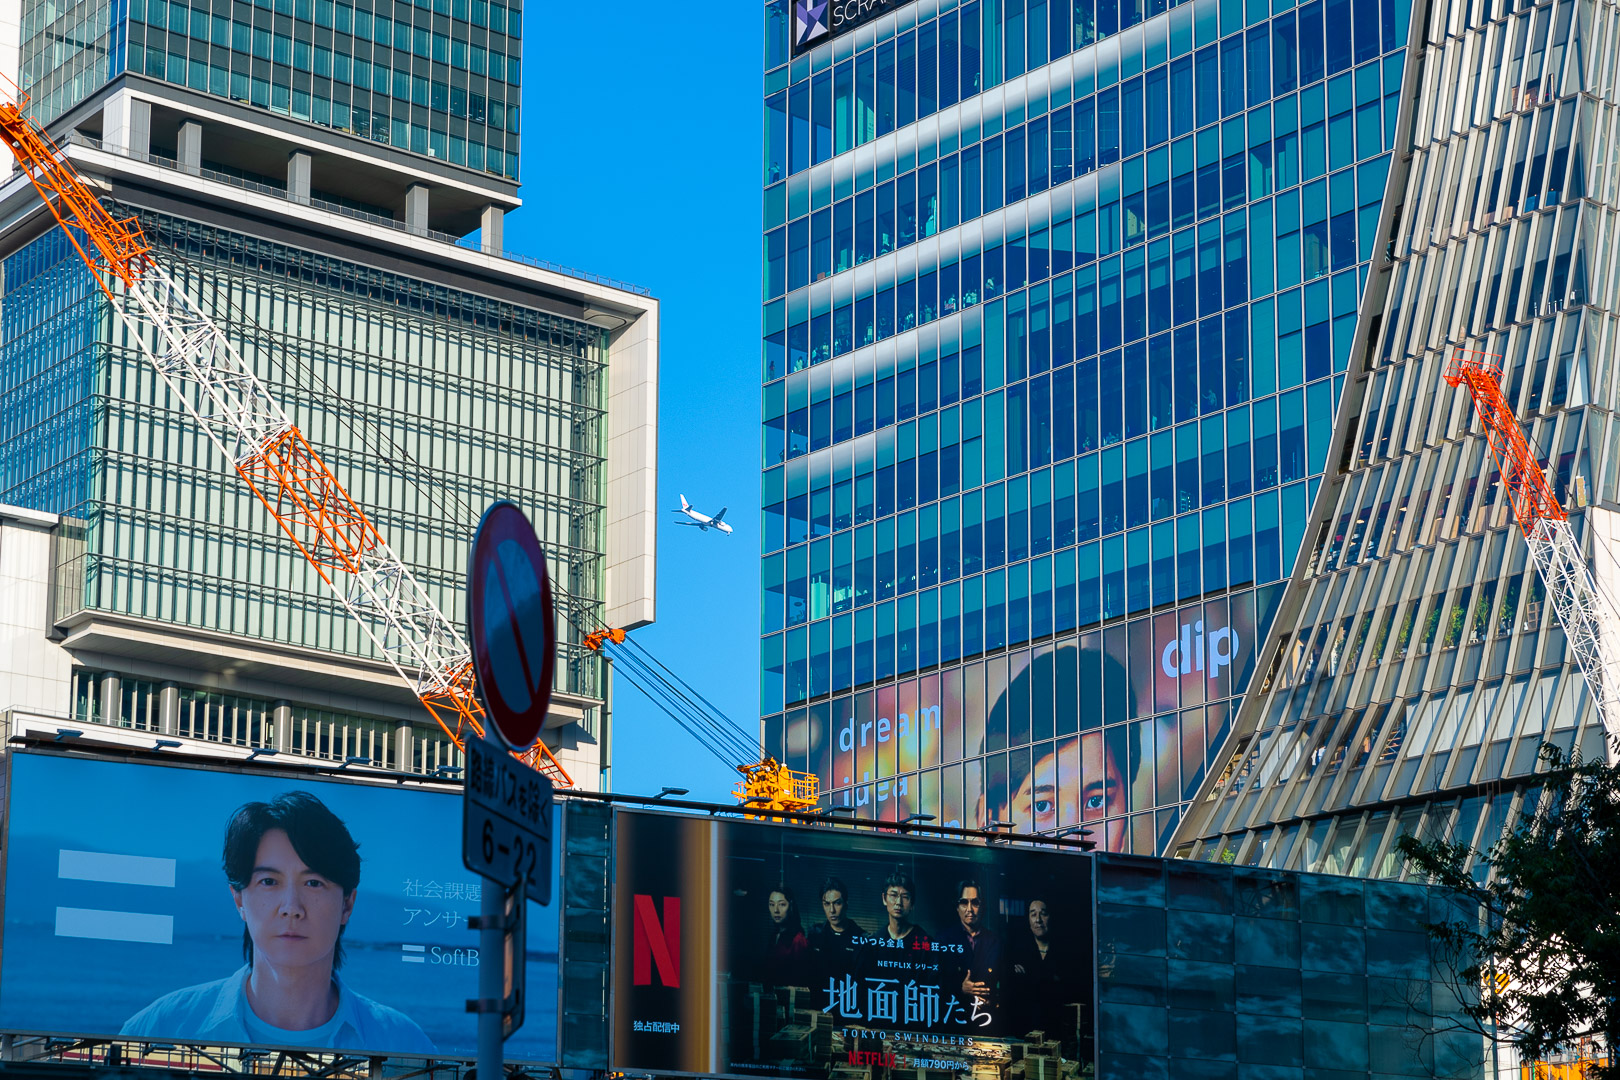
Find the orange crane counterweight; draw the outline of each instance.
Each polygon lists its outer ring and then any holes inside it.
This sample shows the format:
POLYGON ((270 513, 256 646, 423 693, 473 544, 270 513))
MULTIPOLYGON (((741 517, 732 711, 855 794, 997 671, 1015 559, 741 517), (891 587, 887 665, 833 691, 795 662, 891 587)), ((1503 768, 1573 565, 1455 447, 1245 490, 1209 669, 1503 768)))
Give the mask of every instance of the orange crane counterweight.
MULTIPOLYGON (((256 495, 376 648, 460 749, 471 731, 483 735, 483 711, 474 693, 470 651, 461 636, 211 318, 155 258, 137 220, 111 215, 59 147, 25 115, 27 97, 19 93, 13 102, 0 102, 0 135, 62 228, 155 372, 256 495)), ((562 788, 572 786, 571 778, 541 741, 520 756, 562 788)))

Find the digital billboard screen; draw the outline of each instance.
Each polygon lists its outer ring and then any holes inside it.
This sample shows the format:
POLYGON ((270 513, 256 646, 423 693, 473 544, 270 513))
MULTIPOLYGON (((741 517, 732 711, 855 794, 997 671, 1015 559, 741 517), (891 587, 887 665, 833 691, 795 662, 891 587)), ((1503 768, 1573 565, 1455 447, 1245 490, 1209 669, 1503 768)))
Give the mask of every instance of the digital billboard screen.
POLYGON ((1021 832, 1045 832, 1083 824, 1106 850, 1153 850, 1168 841, 1158 831, 1176 816, 1141 812, 1181 805, 1195 797, 1208 762, 1230 731, 1230 712, 1254 669, 1257 644, 1271 617, 1252 592, 1242 592, 1051 641, 788 710, 764 721, 765 746, 792 767, 816 773, 831 804, 853 807, 860 816, 898 822, 917 812, 935 815, 940 824, 980 828, 1008 820, 1021 832))
MULTIPOLYGON (((477 997, 477 933, 466 928, 467 917, 478 912, 482 882, 461 866, 461 798, 454 793, 328 779, 135 763, 27 752, 10 754, 3 929, 0 939, 0 1027, 16 1031, 361 1051, 372 1055, 473 1056, 477 1019, 465 1011, 465 1000, 477 997)), ((558 921, 555 910, 529 905, 526 1022, 507 1044, 509 1061, 555 1062, 557 1037, 558 921)))
POLYGON ((1091 859, 1083 854, 909 838, 850 829, 791 826, 620 811, 615 820, 613 1059, 616 1069, 715 1075, 826 1078, 874 1068, 964 1073, 995 1068, 1002 1076, 1018 1061, 1025 1076, 1077 1076, 1090 1066, 1093 982, 1091 859))

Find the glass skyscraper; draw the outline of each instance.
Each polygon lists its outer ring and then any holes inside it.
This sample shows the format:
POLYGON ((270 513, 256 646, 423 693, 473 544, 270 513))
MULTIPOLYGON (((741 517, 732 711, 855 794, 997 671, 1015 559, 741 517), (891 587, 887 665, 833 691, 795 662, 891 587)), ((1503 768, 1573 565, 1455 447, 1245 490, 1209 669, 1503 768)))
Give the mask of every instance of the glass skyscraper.
MULTIPOLYGON (((502 252, 503 217, 517 199, 521 9, 490 0, 181 2, 162 0, 68 6, 30 0, 21 4, 20 71, 32 112, 121 215, 134 214, 162 263, 220 325, 449 618, 464 625, 462 581, 477 517, 494 498, 512 498, 532 516, 559 589, 558 664, 546 739, 581 786, 596 787, 607 773, 607 669, 581 639, 598 625, 641 626, 654 618, 657 302, 642 289, 502 252)), ((49 611, 11 612, 38 640, 0 656, 0 707, 110 728, 200 740, 427 772, 459 762, 458 753, 310 565, 165 389, 35 192, 20 181, 8 188, 0 267, 0 503, 56 515, 48 558, 17 572, 51 582, 49 611), (37 653, 48 677, 10 669, 37 653)))
POLYGON ((1334 413, 1367 335, 1357 316, 1404 190, 1390 163, 1410 124, 1416 86, 1409 7, 1401 0, 1208 0, 1144 6, 1101 0, 922 0, 885 4, 776 0, 766 6, 764 127, 762 723, 767 749, 820 776, 832 800, 890 820, 926 813, 945 823, 1055 830, 1085 826, 1110 850, 1165 850, 1228 744, 1323 493, 1344 451, 1334 413))
POLYGON ((833 800, 891 820, 924 813, 949 823, 1058 830, 1085 826, 1107 849, 1361 876, 1400 877, 1399 835, 1443 836, 1487 851, 1517 810, 1535 809, 1536 750, 1543 740, 1599 757, 1603 732, 1513 519, 1466 395, 1441 377, 1460 348, 1500 356, 1505 389, 1610 594, 1620 573, 1614 549, 1620 434, 1613 416, 1616 17, 1583 0, 1275 3, 1205 0, 1145 10, 1098 0, 808 4, 766 5, 763 389, 762 727, 769 747, 820 775, 833 800))

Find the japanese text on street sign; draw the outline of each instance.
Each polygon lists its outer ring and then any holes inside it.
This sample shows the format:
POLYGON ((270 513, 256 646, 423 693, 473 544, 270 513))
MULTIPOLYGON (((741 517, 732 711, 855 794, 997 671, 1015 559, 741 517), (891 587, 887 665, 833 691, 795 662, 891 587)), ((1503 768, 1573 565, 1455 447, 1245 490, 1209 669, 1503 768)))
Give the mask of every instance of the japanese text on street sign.
POLYGON ((531 895, 540 904, 549 902, 549 874, 552 827, 553 787, 551 780, 480 738, 468 739, 464 810, 464 864, 474 873, 509 886, 527 876, 531 895))

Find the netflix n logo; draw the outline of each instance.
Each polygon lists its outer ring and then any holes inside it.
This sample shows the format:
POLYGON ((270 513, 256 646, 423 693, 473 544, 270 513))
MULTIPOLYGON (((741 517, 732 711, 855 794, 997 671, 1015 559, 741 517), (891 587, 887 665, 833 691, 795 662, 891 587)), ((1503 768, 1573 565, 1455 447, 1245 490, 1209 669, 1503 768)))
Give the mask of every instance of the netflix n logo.
POLYGON ((633 986, 652 986, 653 968, 657 968, 659 984, 665 987, 678 989, 680 985, 680 924, 681 902, 680 897, 662 897, 662 917, 651 895, 635 893, 633 908, 633 986))

